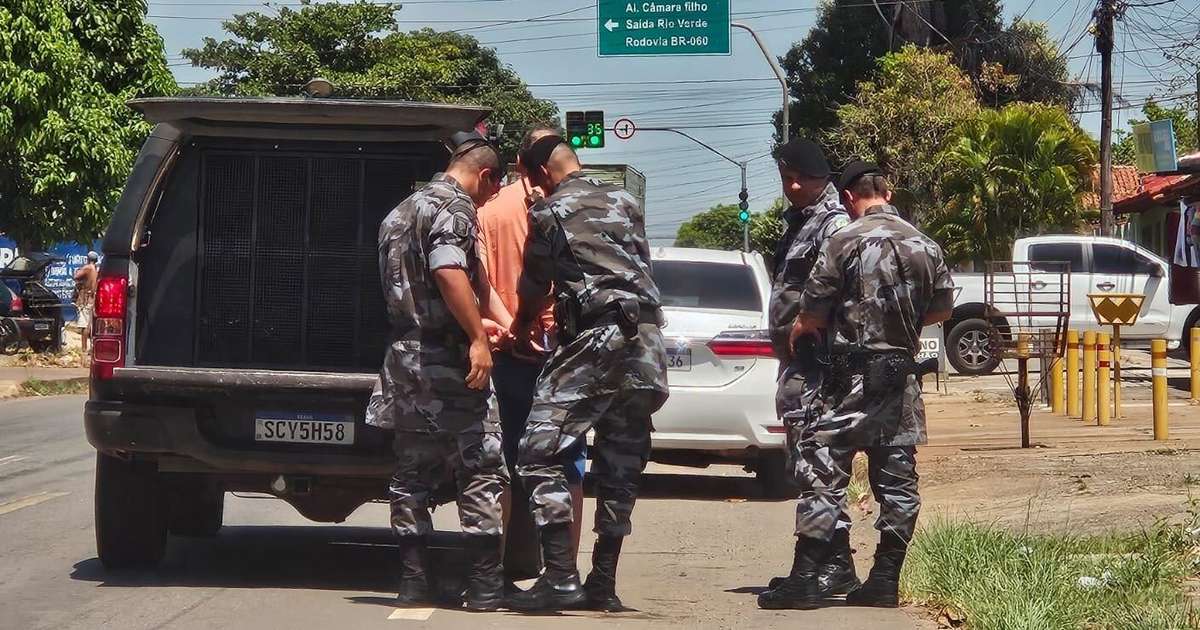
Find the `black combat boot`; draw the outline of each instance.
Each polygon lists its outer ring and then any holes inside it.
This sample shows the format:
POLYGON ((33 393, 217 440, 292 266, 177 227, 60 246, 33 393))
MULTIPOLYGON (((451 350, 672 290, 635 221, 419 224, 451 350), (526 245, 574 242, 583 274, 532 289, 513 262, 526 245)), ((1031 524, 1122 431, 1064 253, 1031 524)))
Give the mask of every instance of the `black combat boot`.
MULTIPOLYGON (((844 595, 858 588, 861 584, 856 574, 850 544, 849 529, 837 529, 830 543, 832 547, 831 554, 827 560, 818 570, 817 578, 819 595, 823 598, 829 598, 839 595, 844 595)), ((785 576, 772 578, 768 586, 769 590, 776 588, 786 580, 785 576)))
POLYGON ((569 523, 558 523, 542 527, 540 532, 545 570, 534 585, 529 590, 514 594, 509 600, 508 608, 519 611, 548 611, 578 608, 586 601, 586 595, 579 578, 575 563, 571 532, 569 523))
POLYGON ((468 548, 472 554, 473 565, 465 598, 465 606, 467 610, 479 612, 490 612, 498 610, 505 604, 505 580, 503 575, 501 537, 488 535, 469 536, 468 548))
POLYGON ((883 532, 874 557, 874 564, 867 579, 860 588, 848 594, 846 600, 848 605, 868 607, 895 608, 899 606, 898 587, 900 574, 907 551, 907 542, 895 533, 883 532))
POLYGON ((425 536, 400 536, 399 541, 400 565, 400 577, 399 590, 396 600, 397 606, 426 606, 432 603, 430 592, 428 574, 428 553, 427 540, 425 536))
POLYGON ((615 590, 616 570, 624 537, 600 535, 595 542, 592 560, 593 565, 584 586, 587 596, 587 609, 608 612, 618 612, 625 609, 615 590))
POLYGON ((815 539, 801 536, 797 537, 791 573, 775 588, 760 594, 758 598, 758 607, 765 609, 814 609, 820 606, 821 598, 817 578, 818 570, 825 561, 830 551, 830 543, 815 539))

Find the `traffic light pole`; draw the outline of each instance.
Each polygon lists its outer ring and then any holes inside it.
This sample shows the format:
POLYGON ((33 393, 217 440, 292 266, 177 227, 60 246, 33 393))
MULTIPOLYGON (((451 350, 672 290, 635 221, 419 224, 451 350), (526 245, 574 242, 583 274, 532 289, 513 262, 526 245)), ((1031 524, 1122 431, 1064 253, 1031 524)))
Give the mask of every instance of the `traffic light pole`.
POLYGON ((785 76, 759 36, 750 26, 740 22, 731 22, 730 26, 742 29, 750 33, 766 59, 782 88, 782 96, 781 139, 780 144, 786 144, 789 139, 789 121, 790 99, 789 90, 785 76))
MULTIPOLYGON (((737 161, 704 142, 680 130, 668 127, 639 127, 637 131, 662 131, 674 133, 686 138, 707 149, 713 153, 738 167, 741 173, 741 189, 739 195, 739 209, 744 212, 748 210, 747 167, 747 161, 737 161)), ((743 251, 750 251, 749 242, 749 221, 743 221, 743 251)))

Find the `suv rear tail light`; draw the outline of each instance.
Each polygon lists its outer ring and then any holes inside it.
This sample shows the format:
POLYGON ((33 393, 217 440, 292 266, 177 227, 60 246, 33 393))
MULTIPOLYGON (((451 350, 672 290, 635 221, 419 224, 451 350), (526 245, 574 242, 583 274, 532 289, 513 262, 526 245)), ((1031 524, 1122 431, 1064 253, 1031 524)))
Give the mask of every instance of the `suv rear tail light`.
POLYGON ((92 377, 101 380, 111 379, 115 368, 125 366, 125 323, 128 289, 128 280, 125 276, 100 275, 97 286, 92 334, 93 342, 92 377))
POLYGON ((724 331, 707 344, 708 348, 718 357, 755 357, 774 358, 774 354, 767 330, 750 330, 748 331, 724 331))
POLYGON ((10 305, 10 311, 15 314, 22 312, 24 307, 22 298, 14 295, 11 300, 10 305))

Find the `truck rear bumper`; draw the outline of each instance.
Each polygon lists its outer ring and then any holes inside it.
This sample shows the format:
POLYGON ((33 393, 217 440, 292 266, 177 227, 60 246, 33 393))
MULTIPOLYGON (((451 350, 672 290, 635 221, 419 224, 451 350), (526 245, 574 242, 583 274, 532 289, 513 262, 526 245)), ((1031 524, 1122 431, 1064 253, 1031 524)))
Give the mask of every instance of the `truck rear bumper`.
POLYGON ((221 472, 370 477, 389 478, 394 469, 395 459, 391 456, 338 453, 272 452, 224 447, 213 443, 200 432, 194 410, 183 407, 164 406, 95 400, 85 403, 84 422, 88 441, 101 452, 173 455, 190 458, 221 472))

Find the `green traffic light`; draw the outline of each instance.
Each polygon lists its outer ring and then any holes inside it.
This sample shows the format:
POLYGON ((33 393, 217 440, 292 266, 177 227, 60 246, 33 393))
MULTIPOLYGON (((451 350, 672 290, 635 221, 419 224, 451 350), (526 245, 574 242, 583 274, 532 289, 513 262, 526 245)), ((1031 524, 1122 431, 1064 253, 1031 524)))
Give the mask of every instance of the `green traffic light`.
POLYGON ((741 211, 739 214, 739 220, 742 222, 748 222, 750 219, 750 213, 747 211, 741 211))
POLYGON ((590 145, 594 147, 600 145, 600 137, 596 135, 589 136, 589 141, 590 145))
POLYGON ((575 147, 579 147, 583 145, 583 141, 581 136, 571 136, 571 144, 575 147))

